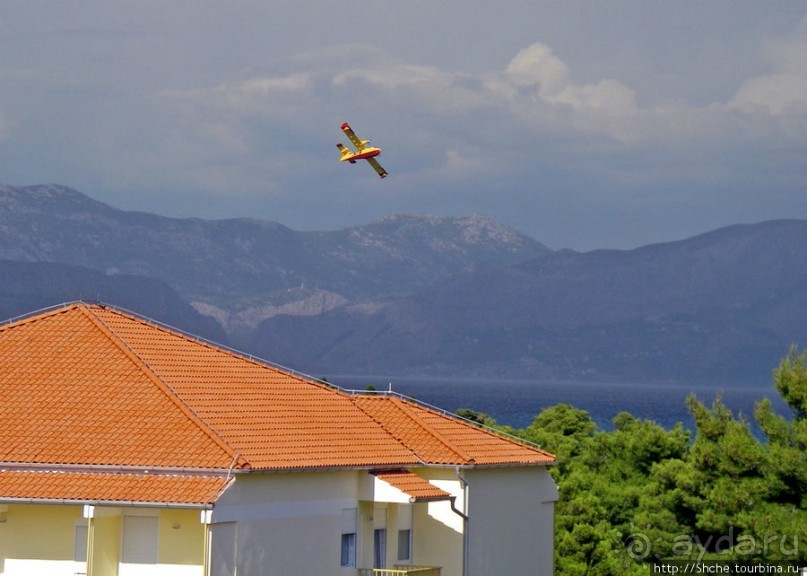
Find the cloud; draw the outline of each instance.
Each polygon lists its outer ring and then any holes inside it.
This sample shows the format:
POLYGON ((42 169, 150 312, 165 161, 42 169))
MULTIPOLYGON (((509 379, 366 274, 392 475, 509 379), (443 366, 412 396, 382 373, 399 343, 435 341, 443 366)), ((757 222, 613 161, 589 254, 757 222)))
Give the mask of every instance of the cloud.
POLYGON ((541 43, 535 43, 517 54, 506 68, 506 73, 513 84, 521 86, 537 86, 539 95, 544 99, 551 100, 570 85, 568 67, 552 53, 551 48, 541 43))
MULTIPOLYGON (((306 73, 298 73, 280 77, 261 77, 248 80, 239 85, 235 93, 241 96, 256 96, 261 97, 281 93, 291 93, 306 90, 311 87, 311 75, 306 73)), ((227 91, 227 87, 223 85, 222 89, 227 91)))
POLYGON ((503 71, 476 75, 446 71, 433 66, 424 66, 398 62, 378 61, 374 65, 342 71, 333 76, 333 85, 339 87, 359 83, 369 89, 385 93, 387 98, 412 100, 436 113, 466 113, 484 109, 498 109, 499 113, 513 113, 545 119, 558 113, 566 113, 566 118, 578 118, 574 125, 579 130, 603 130, 602 126, 591 125, 596 117, 607 118, 636 113, 635 95, 631 89, 614 79, 604 79, 594 84, 574 84, 568 66, 553 53, 550 47, 542 43, 536 43, 516 54, 503 71))
POLYGON ((807 75, 795 73, 778 73, 751 79, 746 81, 731 101, 730 104, 747 113, 764 112, 776 116, 799 113, 807 111, 807 75))
POLYGON ((748 113, 765 113, 775 116, 807 114, 807 18, 804 18, 792 34, 773 43, 770 49, 771 73, 746 80, 729 103, 733 107, 748 113))
MULTIPOLYGON (((770 140, 782 136, 788 128, 770 117, 797 111, 806 97, 803 24, 799 32, 776 49, 772 74, 748 79, 730 102, 717 102, 707 106, 691 106, 684 102, 639 105, 634 89, 621 79, 604 77, 577 83, 573 69, 546 44, 538 41, 518 51, 498 69, 474 74, 409 62, 382 50, 354 44, 301 54, 273 63, 273 69, 212 86, 166 92, 162 95, 174 109, 174 145, 165 155, 194 154, 199 142, 205 142, 204 160, 263 155, 259 168, 269 171, 271 179, 277 179, 303 161, 317 167, 316 158, 326 158, 331 142, 319 143, 324 125, 365 117, 380 127, 387 121, 388 133, 381 145, 397 143, 397 156, 413 173, 456 181, 495 177, 496 171, 509 174, 524 172, 524 161, 546 142, 554 141, 553 155, 565 154, 569 164, 590 157, 598 150, 609 153, 613 148, 646 152, 649 147, 661 155, 673 152, 690 163, 687 173, 709 179, 715 173, 699 158, 724 147, 726 141, 746 141, 750 147, 762 133, 770 140), (285 139, 278 149, 277 136, 285 139)), ((631 181, 649 183, 652 174, 630 174, 631 181)))
POLYGON ((440 71, 437 67, 406 64, 397 64, 389 65, 383 63, 379 66, 353 69, 335 74, 332 83, 337 86, 349 84, 358 81, 364 82, 383 90, 416 89, 423 86, 444 87, 450 84, 450 75, 440 71))
POLYGON ((733 115, 737 124, 743 126, 746 136, 779 147, 785 142, 802 144, 807 143, 807 17, 804 17, 791 34, 768 42, 767 49, 770 72, 746 79, 731 99, 720 108, 733 115))
POLYGON ((564 105, 576 110, 590 110, 612 115, 621 115, 635 113, 637 108, 634 91, 615 79, 603 79, 595 84, 574 84, 568 66, 554 55, 550 47, 542 43, 535 43, 517 54, 508 65, 504 77, 517 87, 528 87, 534 89, 534 96, 542 101, 551 104, 564 105))
POLYGON ((568 66, 546 44, 538 42, 518 52, 497 79, 490 83, 493 88, 510 101, 514 112, 525 119, 561 129, 607 134, 619 140, 628 140, 632 138, 631 121, 638 111, 634 91, 618 80, 609 78, 602 79, 595 83, 579 84, 574 82, 568 66))

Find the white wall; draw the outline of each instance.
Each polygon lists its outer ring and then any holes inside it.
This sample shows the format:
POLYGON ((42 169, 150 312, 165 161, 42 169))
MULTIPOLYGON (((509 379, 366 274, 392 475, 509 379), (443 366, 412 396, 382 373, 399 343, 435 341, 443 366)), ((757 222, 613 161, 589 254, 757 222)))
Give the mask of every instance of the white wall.
POLYGON ((85 563, 80 563, 71 561, 11 559, 7 559, 0 568, 0 574, 7 576, 75 576, 85 573, 85 563))
POLYGON ((211 527, 213 538, 212 576, 230 576, 235 573, 259 576, 282 574, 315 574, 319 576, 352 576, 355 571, 340 568, 340 554, 342 509, 358 508, 358 474, 367 475, 365 471, 332 471, 328 472, 248 474, 240 475, 214 507, 211 527), (232 557, 226 549, 228 543, 237 549, 232 557), (227 556, 235 558, 235 571, 227 560, 227 556))
MULTIPOLYGON (((216 504, 212 517, 212 576, 299 574, 323 576, 354 576, 354 570, 340 567, 341 528, 344 509, 356 509, 358 514, 357 568, 372 567, 374 513, 377 507, 372 504, 375 494, 364 470, 299 473, 262 473, 241 474, 216 504)), ((530 576, 551 574, 553 566, 553 511, 557 490, 545 467, 468 469, 463 473, 469 483, 469 576, 530 576)), ((441 566, 443 576, 462 576, 463 520, 451 509, 449 501, 414 504, 412 519, 412 563, 441 566)), ((418 469, 429 481, 456 496, 457 507, 463 508, 462 486, 452 469, 418 469)), ((397 548, 397 503, 386 504, 388 566, 395 563, 397 548)))
MULTIPOLYGON (((442 566, 441 576, 462 576, 463 518, 453 511, 449 501, 436 501, 415 506, 413 510, 413 552, 415 564, 442 566)), ((455 497, 455 507, 463 511, 463 491, 454 469, 434 469, 418 471, 433 484, 455 497)))
POLYGON ((553 574, 554 503, 558 497, 557 487, 545 467, 526 467, 521 468, 472 469, 465 472, 470 490, 468 548, 468 576, 524 576, 549 575, 553 574))

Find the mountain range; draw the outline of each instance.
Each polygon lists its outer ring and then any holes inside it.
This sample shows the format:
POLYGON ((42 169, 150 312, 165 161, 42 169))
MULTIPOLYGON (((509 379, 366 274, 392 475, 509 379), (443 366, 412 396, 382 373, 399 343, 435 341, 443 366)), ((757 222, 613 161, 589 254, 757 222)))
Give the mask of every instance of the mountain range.
POLYGON ((99 299, 311 374, 379 374, 501 378, 745 382, 765 380, 792 343, 804 342, 807 311, 807 221, 784 220, 732 226, 687 239, 629 250, 557 251, 481 215, 458 218, 395 215, 371 224, 327 232, 299 232, 271 222, 248 219, 222 220, 178 219, 118 210, 63 186, 0 186, 0 315, 5 318, 70 299, 99 299))
POLYGON ((551 251, 539 242, 484 217, 448 218, 393 216, 370 225, 329 232, 298 232, 277 223, 248 219, 211 220, 167 218, 152 214, 118 210, 61 185, 26 186, 0 186, 0 258, 32 262, 54 262, 87 267, 109 275, 124 274, 162 278, 199 311, 217 319, 228 332, 237 335, 251 332, 261 320, 277 314, 314 315, 356 300, 406 295, 459 272, 470 265, 487 262, 514 263, 551 251))

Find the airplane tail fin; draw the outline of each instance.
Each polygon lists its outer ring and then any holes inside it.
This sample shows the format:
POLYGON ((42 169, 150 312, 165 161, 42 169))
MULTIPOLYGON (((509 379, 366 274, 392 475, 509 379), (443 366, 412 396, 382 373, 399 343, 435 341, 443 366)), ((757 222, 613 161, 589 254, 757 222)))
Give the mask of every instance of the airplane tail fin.
POLYGON ((351 163, 355 163, 355 160, 349 158, 353 154, 351 150, 346 147, 343 144, 339 143, 336 145, 339 150, 341 154, 340 161, 348 161, 351 163))

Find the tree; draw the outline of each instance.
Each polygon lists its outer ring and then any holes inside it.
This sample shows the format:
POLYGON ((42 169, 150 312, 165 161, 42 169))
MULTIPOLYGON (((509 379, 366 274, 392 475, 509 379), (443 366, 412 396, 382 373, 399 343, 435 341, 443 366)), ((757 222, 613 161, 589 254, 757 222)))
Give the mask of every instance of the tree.
POLYGON ((782 361, 779 366, 774 372, 774 385, 782 397, 795 412, 796 420, 804 420, 807 416, 807 367, 807 350, 798 355, 796 347, 792 345, 788 354, 782 361))
POLYGON ((597 426, 586 411, 575 408, 568 404, 559 404, 542 411, 535 419, 532 424, 523 431, 523 437, 556 455, 559 463, 558 467, 553 470, 553 475, 557 477, 562 469, 583 451, 586 444, 597 430, 597 426))
MULTIPOLYGON (((559 456, 561 464, 552 471, 560 490, 560 500, 556 507, 556 574, 596 574, 602 576, 647 573, 647 569, 632 555, 629 547, 631 535, 635 532, 640 503, 653 488, 647 481, 652 465, 659 460, 682 456, 689 444, 689 434, 680 426, 668 432, 652 421, 639 420, 624 412, 614 419, 615 431, 609 432, 599 430, 587 412, 562 404, 543 411, 525 431, 525 437, 559 456)), ((662 522, 663 509, 659 509, 638 519, 642 524, 655 526, 668 524, 669 516, 662 522)))
POLYGON ((719 396, 708 407, 691 394, 685 402, 695 421, 694 438, 680 423, 670 430, 622 412, 613 419, 613 431, 600 431, 587 412, 563 403, 542 411, 528 428, 514 432, 556 454, 561 463, 550 470, 561 491, 556 508, 556 575, 561 576, 590 574, 599 576, 649 574, 648 563, 655 558, 719 560, 735 563, 767 562, 807 563, 807 353, 792 348, 774 372, 774 387, 792 409, 792 418, 776 414, 769 399, 758 401, 753 415, 765 438, 755 436, 747 419, 735 417, 719 396))
POLYGON ((455 412, 458 416, 475 424, 482 426, 496 427, 496 422, 492 417, 482 412, 467 408, 460 408, 455 412))

